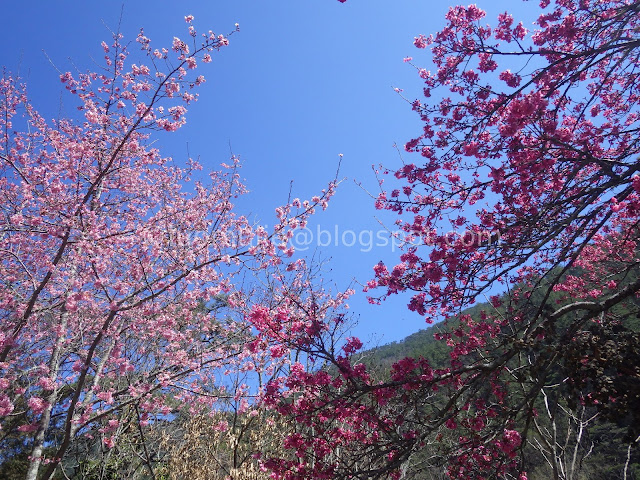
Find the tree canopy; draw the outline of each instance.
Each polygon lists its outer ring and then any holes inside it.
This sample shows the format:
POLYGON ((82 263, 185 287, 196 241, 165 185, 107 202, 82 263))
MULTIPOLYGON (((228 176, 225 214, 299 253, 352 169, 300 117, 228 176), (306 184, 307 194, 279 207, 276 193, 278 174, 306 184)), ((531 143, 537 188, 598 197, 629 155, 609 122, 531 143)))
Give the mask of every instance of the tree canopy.
MULTIPOLYGON (((405 145, 407 159, 401 167, 382 171, 376 208, 397 213, 397 224, 405 234, 405 247, 396 266, 379 263, 367 288, 375 301, 406 292, 411 297, 407 307, 431 322, 440 318, 458 318, 437 337, 451 348, 447 365, 433 365, 425 359, 406 358, 394 364, 386 380, 375 379, 357 359, 320 349, 310 352, 337 366, 338 374, 292 372, 287 391, 297 399, 277 407, 309 428, 291 445, 299 459, 275 465, 282 478, 402 478, 410 458, 419 450, 427 452, 427 463, 444 466, 450 478, 526 478, 525 447, 545 437, 539 418, 544 407, 554 423, 567 400, 573 408, 594 407, 599 414, 638 398, 638 368, 615 371, 616 362, 632 362, 638 339, 621 324, 637 313, 636 299, 640 286, 638 271, 638 217, 640 202, 639 100, 640 4, 634 1, 544 0, 532 32, 506 12, 490 25, 484 11, 475 5, 451 7, 442 31, 414 38, 417 49, 430 50, 434 71, 415 65, 424 86, 424 98, 409 102, 423 124, 422 131, 405 145), (491 301, 476 318, 460 312, 480 299, 491 301), (599 368, 611 373, 608 381, 595 380, 599 368), (626 302, 632 306, 622 316, 617 307, 626 302), (603 351, 624 338, 619 350, 603 351), (564 365, 563 377, 558 379, 557 364, 564 365), (496 295, 496 289, 510 293, 507 297, 496 295)), ((541 448, 555 478, 570 478, 574 473, 563 470, 561 449, 554 436, 541 448)), ((633 416, 629 433, 629 451, 638 445, 637 419, 633 416)), ((617 420, 630 413, 623 407, 617 420)))

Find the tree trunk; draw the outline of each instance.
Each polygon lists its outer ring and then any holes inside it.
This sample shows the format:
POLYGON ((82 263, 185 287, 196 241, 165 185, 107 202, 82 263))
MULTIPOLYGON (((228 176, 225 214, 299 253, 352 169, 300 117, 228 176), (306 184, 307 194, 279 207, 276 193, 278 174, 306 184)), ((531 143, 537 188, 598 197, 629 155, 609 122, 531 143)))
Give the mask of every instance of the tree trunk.
MULTIPOLYGON (((28 469, 24 480, 36 480, 39 468, 42 462, 42 456, 44 448, 45 439, 45 435, 50 425, 51 417, 51 413, 58 397, 58 392, 56 387, 47 397, 46 400, 48 404, 41 417, 39 427, 34 439, 34 445, 32 450, 28 469)), ((63 344, 63 333, 67 327, 67 313, 63 312, 61 317, 60 334, 58 334, 49 365, 49 378, 54 382, 56 381, 59 369, 59 365, 63 344)))

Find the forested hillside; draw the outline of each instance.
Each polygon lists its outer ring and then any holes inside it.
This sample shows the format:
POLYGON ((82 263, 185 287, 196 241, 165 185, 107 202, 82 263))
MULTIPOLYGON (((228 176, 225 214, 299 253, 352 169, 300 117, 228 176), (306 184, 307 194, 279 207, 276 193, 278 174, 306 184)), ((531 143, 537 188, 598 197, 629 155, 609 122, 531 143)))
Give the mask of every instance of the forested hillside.
MULTIPOLYGON (((535 430, 529 438, 529 444, 522 452, 529 479, 544 480, 554 477, 554 463, 550 458, 557 456, 556 466, 561 464, 563 478, 592 480, 625 479, 640 479, 640 454, 630 454, 629 442, 638 435, 640 403, 640 301, 633 299, 615 308, 616 321, 609 325, 594 324, 570 339, 569 355, 564 360, 553 365, 547 376, 550 393, 537 403, 538 413, 535 430), (601 397, 615 392, 616 388, 624 389, 627 402, 619 408, 601 397), (579 369, 584 382, 576 385, 567 382, 567 374, 576 376, 579 369), (594 357, 598 360, 586 361, 594 357)), ((468 316, 479 322, 484 312, 494 308, 488 303, 482 303, 464 311, 444 324, 436 324, 415 333, 398 342, 393 342, 363 351, 359 359, 383 381, 389 381, 385 376, 396 362, 400 362, 406 357, 427 359, 432 366, 442 368, 447 364, 452 348, 436 339, 448 331, 460 329, 460 319, 468 316)), ((440 469, 428 465, 433 462, 434 445, 426 445, 414 453, 403 478, 420 479, 442 479, 447 478, 440 469)), ((512 303, 506 294, 499 302, 504 305, 512 303)), ((552 301, 561 303, 560 295, 553 295, 552 301)), ((522 429, 526 426, 516 423, 515 428, 522 429)), ((430 401, 438 403, 438 394, 430 401)), ((511 391, 517 398, 518 392, 511 391)), ((447 399, 443 394, 442 403, 447 399)))

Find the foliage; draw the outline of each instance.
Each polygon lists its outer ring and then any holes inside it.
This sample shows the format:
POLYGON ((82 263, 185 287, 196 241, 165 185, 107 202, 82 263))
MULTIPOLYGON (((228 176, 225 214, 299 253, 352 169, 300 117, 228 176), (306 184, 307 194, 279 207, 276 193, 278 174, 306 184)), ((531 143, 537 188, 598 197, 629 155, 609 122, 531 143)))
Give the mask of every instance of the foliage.
MULTIPOLYGON (((631 430, 639 424, 634 418, 637 409, 629 408, 625 401, 636 401, 640 397, 635 387, 626 387, 620 401, 615 403, 589 398, 595 393, 605 393, 607 389, 593 388, 576 389, 574 384, 565 384, 565 388, 545 388, 544 400, 536 403, 538 413, 530 443, 521 453, 530 478, 546 479, 554 475, 548 461, 553 450, 560 459, 566 478, 615 479, 624 471, 631 430), (550 433, 554 431, 561 442, 553 446, 550 433), (577 405, 577 399, 583 399, 588 405, 577 405)), ((639 376, 626 373, 638 367, 636 361, 607 361, 604 351, 610 352, 617 358, 638 350, 629 347, 629 341, 637 336, 638 329, 634 300, 618 306, 620 320, 607 326, 608 334, 600 324, 593 325, 568 346, 564 363, 554 365, 550 373, 556 383, 560 385, 565 378, 587 380, 583 387, 602 384, 608 386, 623 382, 635 382, 639 376), (590 368, 593 364, 602 369, 595 374, 579 375, 567 370, 578 368, 590 368), (585 342, 607 347, 595 355, 585 347, 585 342)), ((387 381, 388 367, 405 357, 426 358, 436 367, 445 367, 449 350, 443 342, 438 342, 434 337, 443 332, 442 325, 437 324, 409 336, 403 340, 362 352, 359 356, 372 374, 379 380, 387 381)), ((428 445, 414 453, 403 472, 403 478, 430 479, 444 478, 441 469, 433 466, 430 457, 432 453, 428 445)), ((477 321, 489 305, 480 304, 461 312, 477 321)), ((638 451, 630 459, 628 478, 638 478, 631 470, 639 466, 638 451)), ((509 396, 512 401, 519 395, 511 389, 509 396)), ((560 298, 558 292, 551 295, 552 302, 560 298)), ((510 300, 503 295, 500 302, 507 305, 510 300)), ((449 319, 448 325, 451 329, 457 320, 449 319)), ((518 423, 515 428, 521 430, 526 425, 518 423)))
POLYGON ((197 480, 268 480, 271 474, 260 466, 259 459, 262 454, 283 454, 282 443, 286 431, 292 430, 289 426, 282 423, 281 419, 266 412, 255 409, 241 415, 236 411, 220 413, 212 417, 206 416, 195 416, 189 419, 186 425, 183 438, 169 446, 168 477, 176 480, 186 478, 197 480))
POLYGON ((25 87, 7 74, 0 81, 0 194, 2 201, 0 216, 0 415, 3 465, 28 458, 27 480, 48 479, 66 469, 91 478, 91 463, 102 457, 97 468, 121 478, 140 468, 153 470, 159 439, 147 430, 171 420, 185 407, 195 413, 234 405, 244 412, 260 389, 289 359, 288 346, 294 347, 307 329, 324 330, 334 324, 323 316, 341 305, 347 295, 332 297, 314 289, 310 273, 303 261, 290 259, 292 230, 304 225, 316 207, 325 208, 336 183, 310 201, 294 200, 276 209, 277 219, 270 232, 234 211, 234 199, 245 192, 238 171, 240 164, 237 158, 204 176, 198 163, 190 158, 183 169, 152 145, 161 131, 173 132, 185 124, 186 106, 197 99, 195 91, 206 80, 194 71, 229 43, 228 37, 209 32, 199 36, 189 15, 187 41, 174 37, 171 47, 155 49, 142 30, 135 41, 139 51, 135 64, 120 34, 115 34, 111 46, 103 42, 105 66, 100 71, 60 75, 64 86, 78 100, 81 117, 48 122, 29 102, 25 87), (134 459, 118 459, 128 451, 134 459))
POLYGON ((640 4, 633 0, 543 0, 533 33, 504 12, 493 26, 483 24, 485 13, 474 5, 449 9, 446 26, 434 36, 416 36, 415 47, 431 49, 434 72, 416 66, 427 98, 410 102, 422 123, 422 133, 404 146, 413 162, 382 173, 376 207, 395 213, 406 243, 397 265, 377 264, 367 290, 379 293, 374 302, 396 294, 410 294, 408 308, 427 320, 447 319, 426 355, 395 360, 384 372, 372 371, 358 352, 363 345, 357 338, 340 339, 346 293, 328 295, 302 260, 293 261, 290 239, 317 207, 325 208, 336 183, 309 201, 293 200, 276 210, 277 224, 269 231, 235 212, 234 199, 244 193, 237 157, 204 180, 199 163, 189 159, 181 169, 151 145, 160 131, 173 132, 185 124, 186 109, 205 78, 193 73, 229 40, 209 31, 200 39, 188 16, 188 42, 175 37, 170 48, 154 49, 142 31, 137 38, 141 60, 130 64, 128 47, 117 33, 111 45, 104 43, 105 67, 97 72, 60 76, 68 91, 77 98, 82 118, 47 122, 29 102, 24 86, 6 74, 0 83, 0 154, 2 210, 0 217, 0 412, 3 473, 27 465, 26 480, 74 475, 81 478, 194 477, 207 474, 197 460, 205 456, 214 475, 247 478, 311 479, 442 478, 536 478, 535 464, 544 464, 547 477, 564 479, 613 474, 593 461, 609 455, 627 479, 638 466, 638 333, 632 325, 639 313, 640 113, 640 4), (595 444, 623 431, 628 436, 614 450, 594 450, 595 444), (261 443, 265 431, 283 444, 261 443), (473 315, 464 309, 486 299, 473 315))
MULTIPOLYGON (((541 0, 536 31, 530 32, 507 13, 499 15, 496 26, 484 25, 485 12, 475 6, 450 8, 446 26, 434 36, 416 36, 415 47, 431 49, 435 72, 418 67, 426 99, 410 102, 423 123, 422 133, 404 148, 422 159, 382 173, 396 178, 384 181, 375 206, 398 214, 397 225, 406 233, 406 247, 395 267, 379 263, 368 289, 383 289, 377 300, 407 291, 411 296, 408 307, 428 320, 457 317, 437 338, 450 347, 450 360, 442 366, 408 357, 395 363, 384 381, 375 379, 353 354, 361 344, 353 338, 340 352, 326 346, 319 338, 307 346, 308 355, 333 365, 337 374, 292 366, 287 382, 269 388, 264 402, 308 428, 288 438, 288 447, 300 460, 274 459, 266 464, 281 478, 401 478, 416 451, 427 452, 426 464, 443 467, 450 478, 527 478, 526 450, 540 444, 540 458, 549 463, 552 478, 574 478, 578 459, 587 420, 594 411, 617 421, 621 411, 612 404, 636 405, 637 370, 619 372, 614 367, 635 359, 636 335, 618 331, 619 306, 639 293, 638 256, 640 197, 640 109, 640 3, 628 0, 541 0), (486 295, 491 304, 476 318, 460 312, 486 295), (599 359, 597 352, 612 345, 611 334, 624 341, 599 359), (584 376, 604 370, 613 380, 591 381, 584 376), (576 347, 582 346, 597 359, 581 358, 576 366, 576 347), (562 428, 569 433, 570 444, 563 444, 556 435, 562 428), (567 385, 572 388, 574 410, 567 409, 567 385), (560 379, 556 365, 562 365, 569 380, 560 379), (492 295, 498 288, 508 291, 508 298, 492 295)), ((632 437, 626 452, 625 476, 639 439, 632 437)))

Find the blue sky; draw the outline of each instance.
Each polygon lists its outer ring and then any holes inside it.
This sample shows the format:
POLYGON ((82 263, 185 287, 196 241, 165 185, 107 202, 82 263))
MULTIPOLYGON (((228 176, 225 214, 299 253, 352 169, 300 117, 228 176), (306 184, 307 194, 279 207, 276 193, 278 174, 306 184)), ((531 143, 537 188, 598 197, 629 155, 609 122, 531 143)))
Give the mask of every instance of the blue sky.
MULTIPOLYGON (((116 30, 122 9, 122 34, 133 40, 141 26, 156 45, 168 45, 174 36, 186 36, 185 15, 194 15, 197 30, 229 33, 238 22, 241 30, 231 37, 231 45, 215 55, 212 64, 200 67, 208 82, 199 90, 200 100, 189 109, 186 126, 178 134, 161 136, 159 143, 165 154, 178 159, 199 156, 206 169, 215 169, 229 157, 229 147, 244 160, 242 174, 251 193, 238 204, 244 213, 252 214, 266 224, 273 222, 275 207, 285 202, 293 179, 293 196, 308 198, 319 192, 335 175, 340 153, 344 154, 340 176, 345 178, 326 212, 319 213, 309 228, 305 253, 329 260, 325 268, 326 280, 342 289, 355 280, 364 284, 372 275, 372 266, 381 259, 393 265, 399 254, 389 245, 383 246, 381 221, 392 229, 394 217, 374 210, 373 201, 356 182, 373 192, 377 189, 371 165, 399 166, 400 162, 394 143, 402 145, 420 131, 420 121, 407 103, 392 90, 401 87, 408 99, 418 98, 422 88, 415 70, 402 59, 412 55, 416 64, 429 68, 427 53, 412 46, 414 36, 435 32, 444 25, 444 16, 452 0, 349 0, 344 5, 334 0, 286 0, 271 2, 257 0, 159 1, 92 2, 31 0, 4 5, 0 33, 0 64, 27 81, 31 100, 46 118, 73 115, 73 99, 64 94, 55 67, 63 71, 91 69, 102 60, 101 40, 110 41, 109 28, 116 30), (317 231, 325 231, 319 241, 330 246, 318 246, 317 231)), ((366 342, 381 343, 398 340, 425 326, 423 319, 406 309, 407 295, 379 306, 370 306, 356 283, 357 294, 350 303, 358 324, 352 331, 366 342)), ((496 17, 495 2, 486 1, 477 4, 490 10, 489 20, 496 17)))

